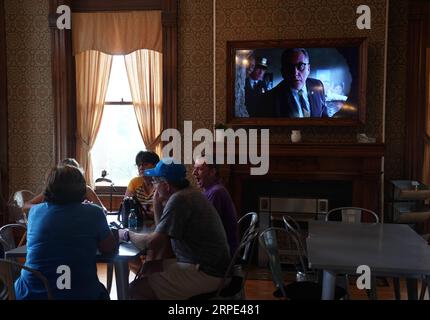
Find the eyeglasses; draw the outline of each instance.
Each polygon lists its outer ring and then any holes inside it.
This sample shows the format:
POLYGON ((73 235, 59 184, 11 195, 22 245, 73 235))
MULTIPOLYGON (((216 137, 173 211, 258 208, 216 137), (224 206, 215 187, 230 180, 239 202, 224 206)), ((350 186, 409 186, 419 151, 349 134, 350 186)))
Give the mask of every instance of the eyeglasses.
POLYGON ((155 178, 155 176, 152 180, 152 183, 154 186, 159 184, 163 182, 165 182, 165 180, 161 178, 155 178))
POLYGON ((300 72, 304 71, 307 65, 310 65, 310 63, 306 63, 300 62, 301 63, 293 64, 287 64, 286 66, 287 70, 294 70, 296 69, 300 71, 300 72))
POLYGON ((135 165, 138 167, 143 166, 144 166, 148 163, 145 162, 141 162, 135 165))

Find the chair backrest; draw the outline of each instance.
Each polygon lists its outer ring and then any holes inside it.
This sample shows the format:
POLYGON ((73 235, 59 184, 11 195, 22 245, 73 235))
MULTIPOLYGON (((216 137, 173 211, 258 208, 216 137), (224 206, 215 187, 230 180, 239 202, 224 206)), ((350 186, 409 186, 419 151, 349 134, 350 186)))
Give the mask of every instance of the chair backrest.
POLYGON ((239 265, 237 262, 244 249, 245 248, 250 246, 254 243, 255 239, 258 235, 258 229, 255 229, 251 232, 249 232, 243 236, 240 242, 238 247, 233 255, 217 291, 216 296, 219 297, 221 292, 225 287, 226 280, 232 277, 238 277, 242 278, 242 282, 240 287, 238 291, 242 290, 246 279, 248 269, 243 275, 243 267, 250 263, 249 262, 250 259, 242 260, 239 265))
POLYGON ((6 297, 10 300, 15 300, 16 298, 14 287, 14 283, 16 279, 14 275, 13 269, 17 268, 26 270, 26 271, 30 272, 38 279, 42 282, 45 288, 47 295, 47 300, 52 300, 53 298, 49 285, 49 282, 43 274, 38 271, 18 263, 13 261, 8 260, 0 259, 0 281, 3 285, 3 289, 0 294, 4 300, 6 297))
MULTIPOLYGON (((258 214, 255 212, 250 212, 244 215, 238 220, 239 230, 243 227, 244 231, 242 236, 241 241, 245 239, 257 229, 258 218, 258 214)), ((237 257, 243 261, 248 261, 250 253, 252 252, 254 242, 253 241, 248 243, 248 245, 242 248, 241 253, 237 257)))
POLYGON ((292 233, 297 239, 299 243, 301 252, 302 254, 306 255, 307 249, 306 251, 306 246, 303 232, 298 222, 292 218, 293 217, 287 215, 283 215, 283 218, 284 226, 287 231, 292 233))
POLYGON ((372 223, 379 223, 379 218, 377 214, 371 210, 363 208, 355 207, 338 207, 340 208, 335 208, 331 210, 326 214, 325 221, 334 221, 336 217, 341 221, 347 223, 362 223, 363 215, 369 216, 373 220, 372 223))
POLYGON ((9 220, 15 222, 23 223, 27 224, 27 215, 23 208, 26 202, 34 198, 35 194, 28 190, 21 190, 14 193, 10 198, 7 204, 9 213, 9 220))
MULTIPOLYGON (((280 236, 290 248, 297 250, 297 252, 300 252, 300 245, 298 240, 296 236, 291 232, 283 228, 275 227, 270 227, 261 232, 259 239, 260 244, 266 253, 269 259, 269 267, 271 271, 272 275, 272 280, 276 288, 279 289, 283 296, 286 296, 284 288, 284 275, 282 269, 278 245, 278 239, 277 232, 280 236)), ((306 268, 303 257, 307 257, 299 254, 300 257, 299 262, 296 266, 298 272, 306 275, 306 268)))
POLYGON ((5 251, 8 251, 15 248, 20 244, 15 241, 16 232, 22 232, 24 235, 27 229, 25 225, 21 224, 8 224, 1 227, 0 228, 0 239, 3 240, 2 243, 3 246, 5 251))

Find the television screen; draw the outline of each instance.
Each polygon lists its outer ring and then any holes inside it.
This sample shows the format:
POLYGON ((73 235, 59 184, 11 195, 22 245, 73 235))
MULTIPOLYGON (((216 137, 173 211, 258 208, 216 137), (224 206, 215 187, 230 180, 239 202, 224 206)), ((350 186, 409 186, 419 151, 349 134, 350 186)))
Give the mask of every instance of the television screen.
POLYGON ((306 120, 316 124, 350 124, 364 122, 365 109, 366 53, 365 39, 332 40, 325 40, 274 42, 270 40, 267 44, 263 42, 230 44, 232 72, 229 99, 227 106, 231 122, 251 124, 254 118, 258 125, 264 124, 263 118, 269 120, 271 124, 300 122, 296 124, 304 124, 306 120))

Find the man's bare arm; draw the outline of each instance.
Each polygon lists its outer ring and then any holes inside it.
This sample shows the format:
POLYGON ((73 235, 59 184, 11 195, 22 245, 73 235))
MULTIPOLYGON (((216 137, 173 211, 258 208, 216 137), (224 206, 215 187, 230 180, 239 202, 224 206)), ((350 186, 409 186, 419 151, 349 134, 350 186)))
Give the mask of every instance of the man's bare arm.
POLYGON ((130 240, 138 249, 142 250, 146 250, 150 249, 156 252, 163 249, 169 242, 169 236, 163 233, 153 232, 149 234, 141 234, 129 231, 129 236, 130 240))

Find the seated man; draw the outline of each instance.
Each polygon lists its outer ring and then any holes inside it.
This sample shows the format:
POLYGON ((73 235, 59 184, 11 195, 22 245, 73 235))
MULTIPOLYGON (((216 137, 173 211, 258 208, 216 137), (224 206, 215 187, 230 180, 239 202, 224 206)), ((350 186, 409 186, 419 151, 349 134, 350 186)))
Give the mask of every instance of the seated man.
POLYGON ((222 221, 226 234, 230 249, 230 254, 233 255, 238 246, 238 230, 236 209, 229 193, 221 182, 219 175, 219 167, 215 164, 208 164, 205 158, 201 156, 201 158, 196 159, 193 172, 193 176, 195 177, 198 187, 202 188, 206 197, 216 209, 222 221))
POLYGON ((145 176, 151 176, 156 189, 154 196, 154 215, 156 226, 155 232, 148 234, 141 234, 122 230, 120 238, 131 241, 139 249, 163 250, 171 242, 176 259, 169 259, 163 260, 160 269, 138 279, 131 283, 130 294, 131 299, 186 299, 199 294, 216 290, 221 282, 230 260, 226 235, 219 216, 216 211, 201 192, 189 186, 189 182, 186 178, 186 170, 184 165, 172 163, 172 159, 162 159, 154 169, 145 170, 145 176))

